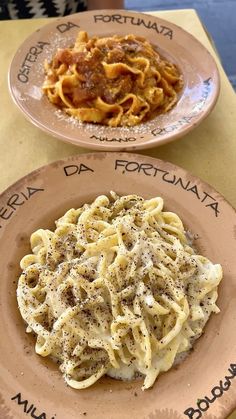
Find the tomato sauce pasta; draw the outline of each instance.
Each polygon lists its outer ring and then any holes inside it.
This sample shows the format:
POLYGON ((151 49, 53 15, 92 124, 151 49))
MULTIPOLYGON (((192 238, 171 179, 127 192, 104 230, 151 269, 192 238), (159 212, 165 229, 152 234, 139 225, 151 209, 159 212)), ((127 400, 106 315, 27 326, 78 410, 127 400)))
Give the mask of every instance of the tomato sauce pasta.
POLYGON ((80 31, 73 47, 58 50, 50 63, 46 62, 45 67, 46 77, 43 86, 43 91, 48 97, 49 101, 61 108, 69 115, 81 121, 107 125, 111 127, 124 126, 133 126, 150 119, 158 114, 167 112, 177 103, 178 93, 183 86, 183 80, 179 70, 175 65, 162 58, 149 42, 144 38, 132 35, 101 38, 95 37, 89 38, 86 32, 80 31))

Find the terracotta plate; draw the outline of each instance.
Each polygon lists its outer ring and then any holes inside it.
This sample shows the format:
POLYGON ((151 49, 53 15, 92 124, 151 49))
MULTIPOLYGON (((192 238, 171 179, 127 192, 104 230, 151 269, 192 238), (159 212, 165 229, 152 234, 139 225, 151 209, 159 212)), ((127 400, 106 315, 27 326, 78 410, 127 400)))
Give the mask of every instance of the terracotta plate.
POLYGON ((204 411, 208 414, 208 418, 224 419, 236 405, 236 357, 235 353, 236 341, 235 327, 236 315, 236 272, 235 257, 236 253, 235 234, 236 217, 235 212, 223 198, 209 186, 182 169, 166 162, 148 157, 123 153, 95 153, 73 157, 51 164, 33 172, 6 190, 0 197, 0 244, 1 266, 0 297, 0 330, 1 346, 0 379, 1 387, 0 418, 25 418, 27 410, 31 416, 43 419, 78 419, 86 415, 90 419, 123 419, 138 418, 161 419, 190 417, 194 419, 200 418, 204 411), (89 389, 77 391, 66 386, 58 367, 54 363, 35 354, 33 338, 25 333, 25 326, 17 308, 16 295, 17 281, 20 273, 19 261, 29 250, 29 239, 32 232, 39 228, 54 228, 54 220, 64 214, 67 209, 80 206, 86 202, 91 202, 98 194, 108 193, 111 189, 121 194, 136 193, 148 198, 160 195, 165 199, 165 208, 175 211, 183 219, 185 226, 198 236, 195 244, 201 253, 223 266, 224 278, 220 286, 218 304, 221 310, 220 314, 212 316, 206 326, 204 335, 195 343, 194 350, 179 366, 160 376, 152 389, 142 392, 140 382, 121 382, 105 377, 89 389))
POLYGON ((9 75, 9 81, 10 91, 14 101, 30 121, 49 134, 71 143, 93 149, 113 150, 140 149, 157 146, 175 139, 187 133, 197 125, 209 114, 216 102, 219 92, 219 75, 215 62, 209 52, 193 36, 174 24, 153 16, 133 12, 104 10, 80 13, 56 20, 33 33, 22 45, 18 50, 11 64, 9 75), (177 104, 169 113, 161 115, 148 122, 132 128, 112 128, 99 125, 81 123, 61 112, 43 96, 41 88, 44 78, 44 60, 48 58, 49 62, 57 49, 72 45, 79 30, 86 30, 90 36, 109 36, 114 34, 125 35, 130 33, 143 36, 151 42, 164 57, 177 64, 183 74, 184 80, 184 86, 177 104))

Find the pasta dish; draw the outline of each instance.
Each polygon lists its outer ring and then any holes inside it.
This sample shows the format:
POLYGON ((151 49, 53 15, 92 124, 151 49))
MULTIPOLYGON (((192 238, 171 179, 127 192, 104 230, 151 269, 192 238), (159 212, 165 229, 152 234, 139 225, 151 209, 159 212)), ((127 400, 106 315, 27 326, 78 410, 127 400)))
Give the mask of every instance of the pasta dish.
POLYGON ((43 86, 43 91, 48 97, 49 101, 61 108, 69 115, 81 121, 103 124, 111 127, 124 126, 134 126, 153 117, 159 113, 164 113, 170 110, 176 103, 178 99, 177 95, 183 86, 182 76, 176 66, 168 61, 161 58, 158 53, 145 38, 132 35, 101 38, 93 37, 89 39, 86 32, 80 31, 73 47, 58 50, 50 63, 46 62, 45 67, 46 77, 43 86))
POLYGON ((55 231, 39 229, 31 235, 32 254, 26 255, 21 261, 22 273, 18 281, 17 298, 20 312, 27 325, 27 332, 33 332, 37 336, 35 350, 42 357, 50 356, 60 364, 60 369, 68 385, 76 389, 89 387, 105 374, 118 379, 126 380, 141 377, 145 380, 142 389, 151 387, 160 373, 170 369, 177 355, 190 349, 194 340, 200 336, 211 313, 218 313, 217 300, 217 288, 222 278, 221 266, 196 253, 190 244, 180 218, 175 213, 163 211, 163 199, 159 197, 147 200, 137 195, 119 196, 111 191, 111 199, 103 195, 77 209, 71 209, 57 221, 55 231))

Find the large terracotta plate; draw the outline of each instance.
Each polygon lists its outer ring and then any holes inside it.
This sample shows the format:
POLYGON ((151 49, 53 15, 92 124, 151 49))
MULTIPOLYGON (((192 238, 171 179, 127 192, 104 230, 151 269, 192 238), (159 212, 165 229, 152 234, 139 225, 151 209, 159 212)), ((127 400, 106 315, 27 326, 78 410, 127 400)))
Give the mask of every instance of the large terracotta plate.
POLYGON ((225 200, 209 186, 182 169, 169 163, 140 155, 121 153, 94 153, 69 158, 65 160, 53 163, 31 173, 6 190, 0 197, 0 244, 1 266, 0 297, 0 328, 1 350, 0 373, 1 392, 0 405, 0 417, 6 419, 15 418, 24 419, 26 415, 43 419, 76 419, 85 416, 91 419, 123 419, 138 418, 161 419, 189 417, 195 419, 200 417, 204 412, 204 417, 224 419, 236 405, 236 336, 235 332, 236 310, 236 267, 235 262, 236 248, 235 233, 236 217, 235 212, 225 200), (25 326, 17 308, 16 295, 17 281, 20 273, 19 262, 23 255, 29 251, 29 239, 32 232, 39 228, 54 228, 54 220, 61 216, 69 208, 79 206, 94 199, 99 194, 109 193, 111 189, 121 194, 137 193, 147 198, 160 195, 165 199, 165 208, 176 212, 183 220, 187 229, 197 236, 195 244, 201 253, 210 258, 213 262, 222 264, 224 277, 219 289, 218 305, 221 311, 218 315, 212 315, 206 326, 204 335, 195 343, 194 350, 182 363, 159 377, 152 389, 142 392, 140 382, 121 382, 105 377, 89 389, 77 391, 67 387, 57 366, 51 361, 36 355, 34 348, 34 339, 25 332, 25 326))
POLYGON ((190 131, 196 126, 209 114, 216 102, 219 91, 219 75, 215 62, 209 52, 193 36, 174 24, 153 16, 133 12, 104 10, 81 13, 58 19, 36 31, 20 46, 11 64, 9 75, 9 83, 10 91, 14 101, 27 118, 37 126, 46 132, 64 141, 92 149, 114 150, 139 149, 157 146, 176 139, 190 131), (42 86, 44 78, 44 63, 45 59, 50 61, 57 49, 72 45, 79 30, 86 30, 90 36, 109 36, 114 34, 125 35, 130 33, 144 37, 150 41, 164 57, 177 64, 183 74, 184 80, 184 87, 180 95, 177 105, 169 112, 159 116, 148 122, 132 128, 112 128, 99 125, 81 123, 59 111, 42 93, 42 86))

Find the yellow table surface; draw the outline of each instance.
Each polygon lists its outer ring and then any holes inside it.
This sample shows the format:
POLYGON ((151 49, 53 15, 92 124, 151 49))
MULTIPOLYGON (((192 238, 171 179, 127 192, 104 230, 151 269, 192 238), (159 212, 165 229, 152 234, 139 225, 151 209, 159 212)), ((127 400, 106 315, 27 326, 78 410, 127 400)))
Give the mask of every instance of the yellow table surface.
MULTIPOLYGON (((142 154, 148 155, 170 161, 182 167, 211 184, 217 190, 236 208, 236 105, 235 94, 226 76, 213 47, 195 11, 191 10, 171 11, 153 12, 151 13, 175 23, 191 33, 208 49, 215 58, 220 72, 221 80, 221 92, 216 106, 211 114, 193 131, 181 139, 166 145, 150 150, 142 150, 142 154)), ((8 91, 7 82, 8 69, 12 58, 17 49, 27 36, 32 32, 46 23, 48 19, 30 19, 32 20, 6 21, 0 22, 0 52, 1 56, 0 75, 0 167, 1 171, 0 182, 0 192, 25 174, 43 165, 70 155, 87 152, 87 150, 71 145, 66 144, 45 134, 26 120, 24 116, 13 103, 8 91)), ((231 415, 229 419, 236 419, 236 412, 231 415)))

